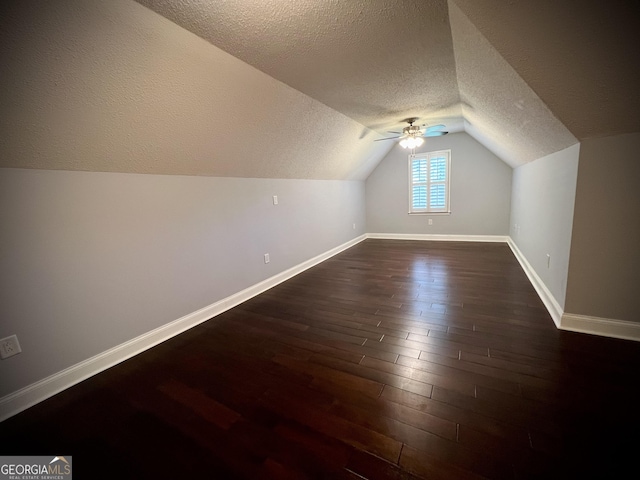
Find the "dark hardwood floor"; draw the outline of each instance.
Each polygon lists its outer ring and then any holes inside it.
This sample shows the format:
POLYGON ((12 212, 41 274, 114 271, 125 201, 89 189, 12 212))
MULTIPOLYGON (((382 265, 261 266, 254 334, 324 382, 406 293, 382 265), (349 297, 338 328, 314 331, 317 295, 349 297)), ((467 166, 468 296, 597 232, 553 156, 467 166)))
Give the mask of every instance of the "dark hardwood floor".
POLYGON ((72 455, 77 479, 234 478, 324 479, 627 478, 627 466, 637 475, 640 343, 558 331, 506 244, 396 241, 369 239, 230 311, 90 379, 0 424, 4 454, 72 455))

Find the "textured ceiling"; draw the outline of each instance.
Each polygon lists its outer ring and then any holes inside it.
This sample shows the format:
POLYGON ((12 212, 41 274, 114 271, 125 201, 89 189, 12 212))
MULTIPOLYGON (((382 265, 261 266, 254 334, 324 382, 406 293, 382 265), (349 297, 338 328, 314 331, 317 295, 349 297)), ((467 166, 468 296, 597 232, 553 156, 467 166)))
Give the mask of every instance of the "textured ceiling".
POLYGON ((455 5, 450 4, 450 19, 457 70, 458 85, 461 97, 465 131, 510 165, 514 167, 537 159, 576 144, 577 140, 553 114, 544 103, 482 35, 455 5))
POLYGON ((542 100, 560 121, 579 139, 635 132, 640 131, 640 95, 637 90, 640 85, 640 2, 633 0, 511 0, 507 3, 493 0, 454 0, 455 4, 461 9, 476 28, 542 100))
POLYGON ((0 4, 0 112, 0 166, 4 167, 179 175, 197 175, 234 177, 363 180, 394 144, 372 141, 379 136, 359 123, 271 77, 131 0, 64 0, 43 3, 39 0, 17 0, 0 4))
POLYGON ((137 0, 143 4, 240 59, 372 129, 382 132, 398 125, 402 119, 415 116, 427 123, 445 122, 451 131, 465 130, 514 167, 576 143, 580 138, 639 131, 639 100, 633 89, 639 84, 635 36, 638 29, 638 2, 596 2, 588 0, 555 1, 512 0, 504 3, 493 0, 366 0, 343 2, 328 0, 263 0, 208 1, 200 0, 137 0))
POLYGON ((572 145, 585 138, 640 131, 640 64, 637 53, 640 2, 576 0, 257 0, 62 0, 50 3, 33 0, 6 0, 0 4, 0 111, 0 166, 8 167, 243 177, 364 179, 395 143, 373 141, 402 126, 405 118, 418 117, 423 124, 445 123, 450 132, 465 131, 514 168, 572 145))
POLYGON ((404 118, 419 116, 423 122, 452 116, 460 122, 459 96, 446 0, 366 0, 342 2, 331 0, 245 0, 223 1, 189 0, 138 0, 142 4, 249 64, 370 128, 382 130, 399 126, 404 118))

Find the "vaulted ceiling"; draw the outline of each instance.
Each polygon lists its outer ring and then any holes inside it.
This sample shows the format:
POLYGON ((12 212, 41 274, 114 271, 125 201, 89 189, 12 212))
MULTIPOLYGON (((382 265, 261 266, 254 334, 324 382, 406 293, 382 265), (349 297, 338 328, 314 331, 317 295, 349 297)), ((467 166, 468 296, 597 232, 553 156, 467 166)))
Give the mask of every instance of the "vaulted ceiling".
POLYGON ((400 127, 404 118, 418 117, 423 124, 445 123, 450 131, 466 131, 512 166, 517 166, 567 147, 585 138, 640 131, 640 97, 635 90, 640 83, 640 72, 636 40, 640 9, 637 2, 576 0, 562 1, 512 0, 506 3, 489 0, 364 0, 341 2, 326 0, 245 0, 223 1, 189 0, 137 0, 137 1, 234 56, 381 134, 400 127))
POLYGON ((124 0, 6 0, 0 3, 0 132, 0 167, 180 175, 325 179, 365 179, 396 142, 374 141, 403 126, 403 120, 418 116, 420 124, 445 124, 450 132, 466 132, 514 168, 592 137, 640 131, 640 64, 636 50, 640 21, 639 1, 553 0, 124 0))

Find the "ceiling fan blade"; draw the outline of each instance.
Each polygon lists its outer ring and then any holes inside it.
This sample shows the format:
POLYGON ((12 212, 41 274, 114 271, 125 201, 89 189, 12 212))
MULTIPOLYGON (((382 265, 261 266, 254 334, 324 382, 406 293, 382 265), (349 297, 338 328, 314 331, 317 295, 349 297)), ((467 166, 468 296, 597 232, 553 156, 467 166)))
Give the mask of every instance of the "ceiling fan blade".
POLYGON ((447 134, 450 132, 444 131, 428 131, 423 134, 424 137, 429 137, 442 136, 447 134))
POLYGON ((389 131, 387 132, 390 133, 401 135, 400 134, 403 132, 389 131))
POLYGON ((378 141, 394 139, 401 138, 401 136, 397 136, 399 137, 392 137, 377 139, 373 141, 378 141))
POLYGON ((429 132, 434 130, 439 129, 445 128, 445 125, 441 124, 437 124, 439 125, 434 125, 426 127, 426 131, 429 132))

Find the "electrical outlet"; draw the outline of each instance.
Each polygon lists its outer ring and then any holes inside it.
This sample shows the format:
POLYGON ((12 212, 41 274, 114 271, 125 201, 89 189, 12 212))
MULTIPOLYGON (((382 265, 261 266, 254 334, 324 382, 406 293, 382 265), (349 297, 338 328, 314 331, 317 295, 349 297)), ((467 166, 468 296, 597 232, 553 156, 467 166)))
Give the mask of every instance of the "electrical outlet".
POLYGON ((432 225, 433 224, 433 220, 431 219, 432 218, 428 219, 428 225, 432 225))
POLYGON ((355 231, 356 227, 356 223, 353 223, 353 228, 355 231))
POLYGON ((12 335, 12 336, 0 339, 0 355, 1 359, 5 359, 15 355, 22 352, 16 335, 12 335))
POLYGON ((278 197, 277 195, 273 195, 273 205, 278 205, 278 197))
POLYGON ((267 264, 270 262, 270 257, 269 253, 265 253, 267 254, 264 254, 264 263, 267 264))

